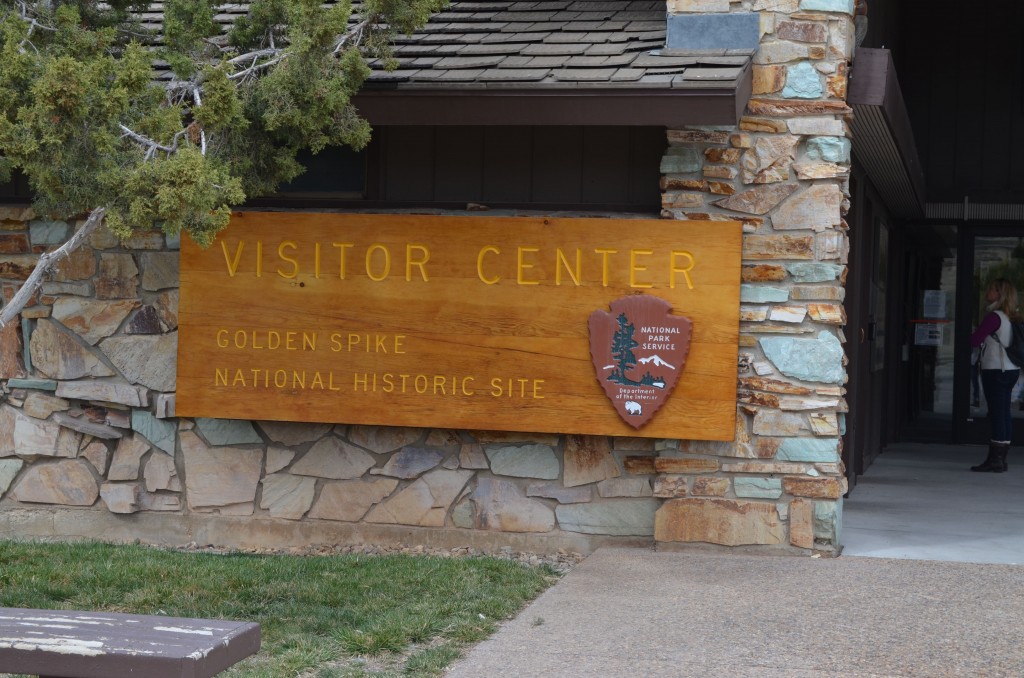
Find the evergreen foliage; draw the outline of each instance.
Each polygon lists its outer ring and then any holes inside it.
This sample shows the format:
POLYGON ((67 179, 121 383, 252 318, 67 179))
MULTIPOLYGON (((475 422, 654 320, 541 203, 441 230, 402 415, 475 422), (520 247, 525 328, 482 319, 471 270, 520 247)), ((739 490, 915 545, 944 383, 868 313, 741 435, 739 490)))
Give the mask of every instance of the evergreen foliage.
POLYGON ((625 384, 638 384, 628 377, 628 371, 637 365, 636 357, 633 351, 639 344, 634 338, 635 326, 629 322, 626 314, 620 314, 617 319, 618 328, 614 334, 611 355, 616 362, 617 367, 609 377, 610 380, 625 384))
POLYGON ((265 194, 302 172, 296 153, 339 145, 361 148, 369 141, 370 127, 350 103, 369 75, 368 57, 395 66, 390 45, 397 33, 414 31, 447 0, 364 0, 355 10, 348 0, 324 4, 319 0, 254 0, 246 16, 227 29, 215 20, 221 3, 210 0, 165 0, 154 9, 144 0, 0 0, 0 182, 15 169, 25 174, 35 197, 34 207, 40 215, 64 219, 105 208, 108 227, 124 238, 136 228, 162 227, 169 235, 184 232, 205 247, 227 223, 231 208, 247 198, 265 194), (163 11, 161 33, 145 29, 134 17, 149 11, 163 11))

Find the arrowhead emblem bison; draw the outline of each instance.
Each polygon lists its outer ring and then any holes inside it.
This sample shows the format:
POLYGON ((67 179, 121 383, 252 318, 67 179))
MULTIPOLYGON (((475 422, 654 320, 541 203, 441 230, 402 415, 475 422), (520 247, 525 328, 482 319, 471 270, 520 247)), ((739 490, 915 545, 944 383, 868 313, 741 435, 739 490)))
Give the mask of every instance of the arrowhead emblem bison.
POLYGON ((634 295, 611 302, 609 312, 600 310, 592 313, 589 319, 590 350, 597 379, 619 416, 628 424, 637 429, 649 422, 670 396, 683 370, 689 350, 692 331, 692 321, 687 317, 671 315, 672 307, 668 302, 650 295, 634 295))

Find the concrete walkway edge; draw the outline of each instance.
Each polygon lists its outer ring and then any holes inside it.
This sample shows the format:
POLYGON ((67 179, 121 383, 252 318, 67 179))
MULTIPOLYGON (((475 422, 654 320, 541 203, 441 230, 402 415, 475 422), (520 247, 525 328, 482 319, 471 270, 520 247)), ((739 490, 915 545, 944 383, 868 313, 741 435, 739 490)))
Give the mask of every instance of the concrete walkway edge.
POLYGON ((448 671, 449 678, 492 676, 719 676, 761 678, 779 676, 1024 676, 1024 566, 849 557, 827 558, 664 552, 646 549, 606 548, 601 548, 448 671))

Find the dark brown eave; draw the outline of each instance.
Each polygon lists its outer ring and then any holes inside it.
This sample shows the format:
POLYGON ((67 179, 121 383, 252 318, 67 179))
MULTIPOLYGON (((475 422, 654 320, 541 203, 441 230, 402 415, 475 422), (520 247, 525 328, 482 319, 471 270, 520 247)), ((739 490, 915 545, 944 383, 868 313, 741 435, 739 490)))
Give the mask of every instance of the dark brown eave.
POLYGON ((751 78, 749 68, 742 78, 732 87, 658 88, 628 88, 504 89, 485 90, 481 88, 451 89, 446 90, 420 89, 364 90, 353 101, 361 114, 373 125, 398 126, 427 125, 503 125, 662 126, 674 128, 690 125, 737 125, 751 93, 751 78))
POLYGON ((865 169, 888 207, 895 215, 910 218, 919 218, 924 215, 925 195, 925 178, 914 140, 912 128, 890 51, 886 49, 857 48, 849 86, 848 103, 854 109, 853 125, 853 154, 865 169))

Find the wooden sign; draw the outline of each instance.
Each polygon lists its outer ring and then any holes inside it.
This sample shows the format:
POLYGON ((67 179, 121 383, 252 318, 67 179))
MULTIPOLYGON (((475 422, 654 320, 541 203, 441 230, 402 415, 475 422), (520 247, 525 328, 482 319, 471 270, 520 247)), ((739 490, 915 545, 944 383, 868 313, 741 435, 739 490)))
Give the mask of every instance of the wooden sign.
MULTIPOLYGON (((233 215, 230 227, 206 251, 182 241, 176 412, 180 416, 718 440, 732 440, 735 428, 741 232, 739 223, 643 220, 246 212, 233 215), (595 373, 590 343, 592 313, 615 313, 619 300, 639 295, 661 307, 660 316, 634 322, 633 340, 639 344, 634 357, 675 362, 666 344, 682 345, 679 317, 688 318, 693 328, 674 385, 637 430, 623 400, 606 393, 607 374, 595 373)), ((630 371, 626 381, 643 381, 644 375, 630 371)))

